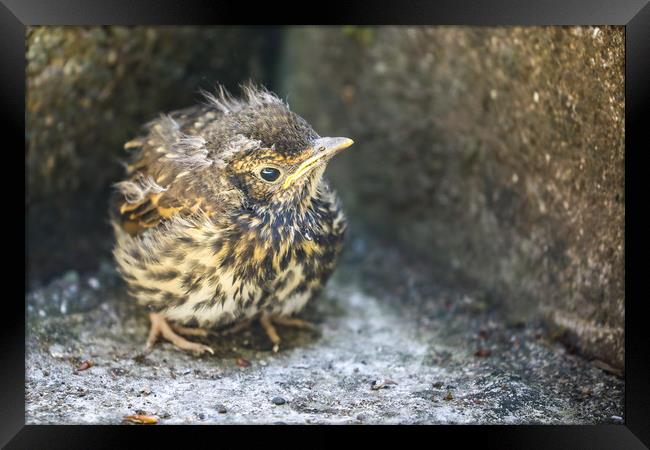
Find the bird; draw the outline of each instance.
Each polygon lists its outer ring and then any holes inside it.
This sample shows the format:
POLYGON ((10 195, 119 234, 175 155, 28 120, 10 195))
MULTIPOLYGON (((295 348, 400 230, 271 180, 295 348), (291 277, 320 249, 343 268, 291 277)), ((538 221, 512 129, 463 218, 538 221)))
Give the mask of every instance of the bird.
POLYGON ((225 329, 224 337, 259 322, 277 353, 282 340, 275 326, 314 329, 312 324, 296 316, 310 300, 320 293, 334 270, 343 245, 347 223, 339 198, 322 174, 331 158, 354 143, 351 139, 343 137, 320 137, 307 121, 291 110, 286 102, 263 86, 248 83, 241 86, 241 94, 237 98, 220 85, 212 92, 201 91, 203 100, 192 106, 163 114, 143 126, 142 132, 123 146, 131 155, 124 161, 125 177, 115 184, 109 207, 109 215, 115 238, 113 252, 117 270, 126 284, 128 294, 148 312, 151 325, 144 349, 149 352, 161 337, 181 349, 198 354, 215 353, 211 347, 189 339, 206 336, 214 329, 225 329))

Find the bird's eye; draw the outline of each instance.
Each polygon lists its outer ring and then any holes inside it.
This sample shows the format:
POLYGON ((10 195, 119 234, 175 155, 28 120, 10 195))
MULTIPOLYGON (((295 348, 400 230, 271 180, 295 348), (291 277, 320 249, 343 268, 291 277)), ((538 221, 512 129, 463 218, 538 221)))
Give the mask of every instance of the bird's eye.
POLYGON ((260 172, 260 177, 266 181, 270 182, 274 182, 275 181, 279 178, 281 174, 279 170, 275 168, 271 167, 264 167, 260 172))

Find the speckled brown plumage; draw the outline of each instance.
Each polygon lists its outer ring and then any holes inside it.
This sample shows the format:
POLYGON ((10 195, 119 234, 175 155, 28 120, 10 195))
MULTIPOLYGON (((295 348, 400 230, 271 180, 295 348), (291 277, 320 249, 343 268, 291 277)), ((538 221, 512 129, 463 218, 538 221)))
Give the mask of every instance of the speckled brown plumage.
POLYGON ((131 294, 151 311, 152 328, 148 341, 149 348, 160 334, 181 348, 200 352, 211 351, 207 346, 188 341, 175 332, 201 335, 180 326, 184 324, 206 328, 259 318, 277 351, 279 340, 272 323, 303 325, 300 321, 287 319, 300 310, 321 289, 332 272, 342 244, 346 223, 336 196, 322 178, 327 160, 353 142, 346 138, 322 138, 301 118, 289 110, 286 104, 266 90, 247 86, 242 100, 236 100, 222 90, 218 96, 206 94, 207 103, 164 115, 146 126, 146 135, 127 143, 125 147, 133 153, 126 166, 126 179, 117 184, 111 207, 111 219, 116 237, 114 257, 131 294))

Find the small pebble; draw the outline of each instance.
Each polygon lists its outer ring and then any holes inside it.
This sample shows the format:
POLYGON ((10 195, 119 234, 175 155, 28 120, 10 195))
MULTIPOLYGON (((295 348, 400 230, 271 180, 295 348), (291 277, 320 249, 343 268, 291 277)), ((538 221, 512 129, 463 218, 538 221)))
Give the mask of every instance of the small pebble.
POLYGON ((381 389, 388 388, 389 385, 396 385, 398 384, 394 381, 389 379, 384 379, 386 380, 376 380, 372 381, 370 386, 372 390, 377 390, 381 389))
POLYGON ((66 272, 62 279, 64 282, 69 283, 71 284, 76 283, 79 281, 79 275, 74 271, 70 271, 66 272))
POLYGON ((87 280, 88 285, 92 288, 92 289, 97 290, 101 287, 99 282, 97 278, 93 277, 92 277, 87 280))
POLYGON ((128 372, 124 369, 120 368, 113 368, 109 370, 111 371, 110 372, 113 377, 118 377, 126 374, 128 372))
POLYGON ((62 358, 65 356, 65 352, 64 348, 60 345, 59 344, 55 344, 51 346, 50 346, 49 350, 50 354, 53 358, 62 358))
POLYGON ((276 405, 282 405, 286 403, 286 400, 282 397, 277 396, 272 399, 272 403, 273 403, 276 405))
POLYGON ((227 413, 227 408, 223 405, 218 405, 217 408, 218 413, 223 414, 227 413))
POLYGON ((92 367, 94 364, 92 360, 84 360, 76 367, 76 371, 83 371, 88 369, 92 367))

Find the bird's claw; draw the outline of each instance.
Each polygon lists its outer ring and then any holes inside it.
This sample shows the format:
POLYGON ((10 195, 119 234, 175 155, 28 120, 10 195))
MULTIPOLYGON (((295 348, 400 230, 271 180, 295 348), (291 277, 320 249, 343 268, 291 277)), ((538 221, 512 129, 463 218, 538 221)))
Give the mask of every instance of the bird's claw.
POLYGON ((203 354, 204 352, 208 352, 214 356, 214 352, 212 348, 206 345, 189 341, 178 334, 172 329, 163 316, 157 313, 150 313, 151 328, 148 340, 145 348, 145 352, 150 353, 159 336, 161 336, 180 349, 192 352, 196 354, 203 354))

